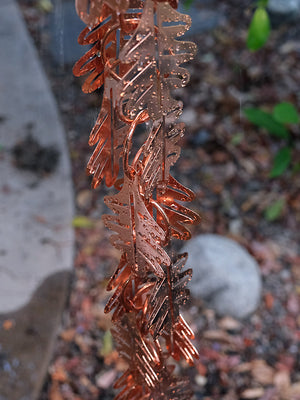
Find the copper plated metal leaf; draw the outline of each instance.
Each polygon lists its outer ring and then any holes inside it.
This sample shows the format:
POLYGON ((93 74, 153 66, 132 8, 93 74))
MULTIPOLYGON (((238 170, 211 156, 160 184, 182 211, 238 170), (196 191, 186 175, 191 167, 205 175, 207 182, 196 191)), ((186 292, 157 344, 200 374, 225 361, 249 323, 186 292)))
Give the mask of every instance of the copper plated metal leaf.
POLYGON ((111 236, 111 242, 117 249, 124 250, 127 255, 127 259, 134 273, 138 276, 145 276, 147 271, 152 271, 157 277, 162 277, 164 274, 161 264, 170 265, 170 258, 162 247, 166 235, 162 228, 158 225, 148 211, 138 189, 138 183, 137 176, 133 181, 126 177, 123 186, 120 192, 113 196, 107 196, 104 200, 107 205, 116 215, 107 215, 103 216, 104 223, 110 229, 117 233, 111 236))
MULTIPOLYGON (((182 185, 171 176, 170 175, 166 190, 157 190, 157 202, 162 208, 169 221, 169 226, 171 230, 171 234, 175 239, 186 240, 190 239, 191 235, 185 224, 197 224, 201 221, 199 215, 181 204, 177 201, 183 202, 192 201, 194 197, 194 193, 182 185)), ((163 218, 159 216, 158 222, 161 226, 165 223, 163 218)))
POLYGON ((190 388, 190 384, 188 379, 183 377, 177 377, 173 375, 174 365, 169 365, 164 367, 158 372, 159 380, 159 384, 151 392, 147 398, 147 400, 170 400, 168 399, 177 400, 190 400, 193 394, 190 388))
POLYGON ((141 334, 137 317, 134 313, 128 313, 118 322, 112 330, 112 333, 115 339, 117 349, 120 355, 128 364, 128 369, 124 374, 124 375, 116 384, 117 387, 122 387, 124 384, 130 387, 131 379, 132 375, 136 384, 150 388, 154 388, 159 381, 159 378, 156 371, 156 367, 160 365, 160 358, 157 349, 152 339, 141 334))
POLYGON ((172 263, 166 249, 173 238, 184 240, 191 238, 186 225, 199 223, 199 215, 181 204, 194 199, 194 193, 183 186, 170 175, 170 170, 180 155, 179 141, 184 132, 184 124, 176 121, 182 111, 182 104, 171 96, 171 90, 185 86, 189 79, 189 73, 180 65, 193 58, 196 50, 194 43, 178 40, 190 26, 191 20, 189 16, 176 12, 177 0, 75 0, 77 13, 87 26, 78 37, 79 44, 92 46, 73 67, 74 76, 84 77, 82 89, 87 94, 103 87, 102 106, 88 142, 94 149, 87 166, 87 172, 93 176, 92 187, 96 188, 104 180, 107 187, 114 186, 117 192, 105 197, 104 201, 114 214, 103 216, 104 224, 114 232, 111 237, 111 242, 122 254, 119 264, 106 289, 113 292, 105 308, 106 313, 111 312, 115 325, 112 331, 120 356, 128 363, 128 368, 113 386, 120 390, 114 400, 190 400, 192 395, 187 379, 173 375, 175 366, 169 364, 169 356, 178 361, 183 357, 191 366, 199 354, 191 342, 195 335, 180 313, 180 308, 189 298, 187 284, 193 274, 191 269, 184 270, 187 254, 178 255, 172 263), (142 131, 146 138, 138 150, 134 150, 133 142, 142 131))
POLYGON ((194 365, 194 358, 199 359, 199 354, 197 350, 193 345, 190 340, 194 339, 194 333, 188 325, 181 314, 179 320, 173 328, 173 331, 169 332, 165 331, 163 335, 166 340, 166 345, 169 352, 176 361, 178 361, 183 357, 190 365, 194 365))
MULTIPOLYGON (((73 72, 75 76, 83 76, 88 75, 85 80, 81 90, 88 93, 100 88, 105 83, 104 68, 108 61, 110 75, 113 74, 116 79, 120 79, 119 75, 123 75, 131 66, 122 64, 118 58, 118 53, 128 40, 128 36, 133 33, 138 23, 141 14, 140 12, 119 14, 109 7, 109 3, 102 5, 102 12, 100 17, 82 31, 78 38, 79 45, 93 45, 91 49, 77 61, 73 68, 73 72)), ((132 5, 138 9, 143 3, 131 0, 132 5)))
POLYGON ((169 266, 164 266, 164 270, 165 274, 163 278, 157 280, 154 288, 150 296, 149 305, 148 310, 145 310, 148 315, 148 329, 150 328, 153 332, 154 339, 156 339, 158 335, 162 334, 164 330, 171 332, 179 320, 179 306, 185 304, 189 297, 189 291, 186 286, 192 276, 192 270, 190 269, 182 272, 188 255, 186 253, 179 256, 175 262, 169 266))
POLYGON ((154 121, 151 131, 143 147, 142 173, 141 174, 140 183, 142 187, 146 198, 151 197, 154 190, 158 186, 163 192, 168 184, 171 165, 175 164, 180 155, 181 148, 177 143, 183 135, 184 129, 184 123, 174 123, 174 117, 171 123, 167 117, 163 116, 161 119, 154 121))
POLYGON ((116 32, 111 28, 117 24, 117 16, 111 14, 111 10, 106 6, 104 6, 100 18, 99 24, 94 26, 91 29, 89 26, 84 29, 79 36, 78 41, 80 45, 88 45, 93 44, 93 47, 77 61, 73 68, 73 72, 75 76, 82 76, 89 74, 82 87, 82 90, 87 93, 92 92, 101 87, 104 83, 104 68, 106 59, 116 59, 116 40, 115 36, 116 32), (104 39, 106 35, 111 30, 112 32, 106 41, 111 45, 105 50, 103 38, 104 39))
POLYGON ((130 4, 130 0, 75 0, 75 5, 77 13, 84 23, 89 27, 93 27, 103 21, 103 10, 106 6, 110 8, 117 13, 121 13, 126 11, 130 4))
POLYGON ((155 120, 159 117, 177 109, 177 117, 180 113, 180 108, 177 101, 171 97, 170 90, 181 87, 187 84, 189 77, 188 71, 179 65, 192 59, 196 51, 195 43, 189 42, 177 41, 175 37, 181 37, 190 26, 191 21, 189 16, 177 12, 166 2, 158 4, 151 0, 146 0, 143 12, 138 26, 132 37, 120 52, 120 62, 134 63, 132 67, 122 79, 124 86, 120 94, 122 100, 119 111, 129 118, 134 118, 140 110, 147 109, 149 116, 155 120))
POLYGON ((111 320, 116 321, 123 316, 123 314, 130 311, 132 302, 134 295, 135 280, 132 272, 131 267, 127 262, 125 253, 124 255, 123 253, 120 263, 116 272, 109 283, 108 290, 115 288, 115 292, 108 301, 104 310, 105 314, 114 310, 111 320))
POLYGON ((92 186, 95 188, 100 184, 103 178, 105 178, 106 184, 109 187, 113 185, 118 177, 119 169, 119 162, 123 152, 123 143, 128 131, 128 125, 119 119, 116 114, 115 103, 115 95, 113 91, 113 83, 112 78, 108 78, 108 82, 106 85, 102 107, 99 115, 90 135, 89 144, 91 146, 97 145, 96 146, 90 159, 87 166, 87 172, 93 176, 92 186))

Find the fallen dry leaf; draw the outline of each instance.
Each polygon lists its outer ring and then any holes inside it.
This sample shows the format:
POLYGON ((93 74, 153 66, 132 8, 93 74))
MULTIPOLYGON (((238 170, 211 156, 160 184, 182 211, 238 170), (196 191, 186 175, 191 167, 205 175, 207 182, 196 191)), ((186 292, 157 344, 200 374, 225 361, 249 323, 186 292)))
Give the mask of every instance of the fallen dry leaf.
POLYGON ((249 372, 251 370, 252 366, 252 365, 249 361, 248 363, 244 363, 237 365, 234 369, 235 372, 240 373, 249 372))
POLYGON ((90 346, 92 342, 92 339, 87 336, 83 336, 83 335, 76 334, 75 337, 75 342, 79 347, 82 353, 87 354, 90 350, 90 346))
POLYGON ((241 206, 241 208, 243 212, 247 212, 252 208, 258 204, 260 204, 262 200, 266 195, 266 192, 262 191, 254 194, 247 199, 241 206))
POLYGON ((91 190, 89 189, 83 189, 85 190, 81 190, 77 195, 76 200, 77 205, 82 209, 87 209, 91 206, 92 202, 92 198, 93 194, 91 190))
POLYGON ((276 372, 274 376, 273 382, 275 386, 278 390, 283 398, 284 399, 288 399, 290 387, 291 386, 290 375, 288 371, 286 370, 283 370, 276 372))
POLYGON ((111 386, 115 379, 117 375, 117 371, 115 369, 111 369, 111 370, 105 372, 101 374, 96 377, 96 381, 97 387, 105 389, 107 389, 111 386))
POLYGON ((209 330, 205 332, 204 333, 203 335, 204 339, 205 339, 213 341, 217 341, 222 342, 228 344, 235 344, 234 342, 234 338, 227 333, 221 330, 209 330))
POLYGON ((207 373, 207 367, 199 361, 198 360, 195 364, 195 366, 201 376, 205 376, 207 373))
POLYGON ((265 303, 268 310, 271 310, 273 308, 274 300, 274 296, 269 292, 267 292, 264 297, 265 299, 265 303))
POLYGON ((219 321, 219 327, 222 329, 230 331, 238 331, 241 329, 242 325, 240 322, 231 317, 227 316, 226 316, 219 321))
POLYGON ((264 360, 255 360, 251 362, 251 372, 253 377, 257 382, 262 384, 265 385, 271 384, 273 383, 274 373, 274 369, 268 365, 267 364, 264 360))
POLYGON ((4 330, 8 331, 9 330, 15 325, 15 321, 10 319, 8 319, 4 321, 2 327, 3 325, 4 330))
POLYGON ((49 392, 49 400, 64 400, 60 391, 58 382, 56 381, 54 381, 51 386, 49 392))
POLYGON ((67 329, 61 332, 60 335, 60 336, 63 340, 67 342, 71 342, 73 340, 76 333, 76 330, 72 328, 71 329, 67 329))
POLYGON ((297 316, 299 313, 300 309, 299 300, 299 296, 293 293, 291 293, 288 299, 287 306, 287 310, 293 315, 297 316))
POLYGON ((299 400, 300 398, 300 382, 293 384, 290 388, 289 392, 289 396, 290 396, 289 400, 299 400))
POLYGON ((294 277, 295 281, 299 283, 300 281, 300 256, 298 262, 293 264, 291 269, 293 277, 294 277))
POLYGON ((262 388, 254 388, 250 389, 246 389, 241 395, 241 398, 244 399, 257 399, 261 397, 264 393, 264 389, 262 388))
POLYGON ((68 380, 68 376, 63 366, 61 365, 55 365, 52 372, 50 372, 52 380, 56 382, 65 382, 68 380))

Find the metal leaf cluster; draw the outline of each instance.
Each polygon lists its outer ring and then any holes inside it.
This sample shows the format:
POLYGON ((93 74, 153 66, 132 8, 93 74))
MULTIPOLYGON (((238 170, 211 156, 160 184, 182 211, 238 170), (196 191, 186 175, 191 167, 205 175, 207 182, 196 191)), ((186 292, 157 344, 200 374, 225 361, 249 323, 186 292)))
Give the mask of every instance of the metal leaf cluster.
POLYGON ((198 354, 191 341, 195 336, 180 313, 180 308, 189 298, 188 282, 192 275, 192 269, 184 270, 187 254, 171 257, 168 252, 172 238, 186 240, 191 237, 187 225, 199 223, 199 216, 183 204, 194 199, 194 194, 170 175, 171 168, 180 156, 179 140, 184 135, 184 124, 177 121, 182 109, 182 104, 172 97, 172 89, 183 87, 189 81, 189 74, 181 64, 193 58, 197 47, 191 42, 178 40, 191 25, 190 17, 177 11, 177 0, 76 0, 76 11, 87 26, 80 35, 78 40, 80 44, 89 46, 89 50, 75 65, 73 71, 75 75, 84 77, 82 91, 89 93, 103 87, 102 105, 98 117, 90 135, 89 143, 94 149, 87 166, 87 172, 93 176, 92 187, 97 187, 104 179, 107 186, 115 186, 116 193, 105 197, 105 203, 113 213, 103 216, 104 224, 113 231, 110 242, 122 253, 119 265, 110 280, 107 289, 113 291, 104 312, 111 312, 114 323, 113 333, 120 356, 128 363, 128 370, 116 381, 115 388, 120 390, 115 400, 154 400, 158 399, 175 400, 188 400, 192 395, 187 379, 173 375, 174 365, 170 365, 168 356, 178 361, 182 358, 192 365, 198 354), (139 147, 134 146, 141 134, 145 139, 139 147))

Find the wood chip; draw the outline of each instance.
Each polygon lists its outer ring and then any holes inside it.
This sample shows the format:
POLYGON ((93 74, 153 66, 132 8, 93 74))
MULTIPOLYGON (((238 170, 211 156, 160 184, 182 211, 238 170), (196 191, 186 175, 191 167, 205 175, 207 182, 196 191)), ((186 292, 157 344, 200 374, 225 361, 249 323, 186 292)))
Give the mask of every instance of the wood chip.
POLYGON ((242 324, 238 321, 231 317, 228 316, 223 318, 219 321, 219 324, 218 324, 221 329, 233 331, 237 331, 241 330, 242 324))
POLYGON ((300 382, 293 384, 290 389, 289 392, 289 397, 290 395, 289 399, 293 398, 293 400, 298 400, 300 397, 300 382), (296 397, 293 397, 294 396, 296 397))
POLYGON ((287 395, 290 389, 291 383, 290 379, 290 375, 288 371, 286 370, 282 370, 275 373, 273 381, 275 386, 279 391, 282 396, 282 397, 286 398, 288 397, 287 395))
POLYGON ((209 330, 205 332, 204 333, 203 337, 208 340, 226 343, 231 345, 236 343, 234 343, 234 338, 232 337, 227 333, 221 330, 209 330))
POLYGON ((262 388, 254 388, 250 389, 247 389, 241 394, 241 398, 244 399, 256 399, 261 397, 264 393, 264 389, 262 388))
POLYGON ((112 370, 107 371, 100 375, 96 377, 96 381, 97 387, 105 389, 108 389, 113 383, 116 377, 117 373, 118 372, 114 369, 110 369, 112 370))
POLYGON ((260 383, 264 385, 268 385, 273 383, 274 373, 274 369, 269 366, 264 360, 255 360, 251 362, 251 371, 252 375, 256 382, 260 383))
POLYGON ((7 331, 11 329, 15 325, 15 321, 10 319, 8 319, 4 321, 2 325, 4 329, 5 330, 7 331))
POLYGON ((69 329, 62 331, 60 334, 60 336, 64 341, 69 342, 73 341, 76 331, 75 329, 69 329))

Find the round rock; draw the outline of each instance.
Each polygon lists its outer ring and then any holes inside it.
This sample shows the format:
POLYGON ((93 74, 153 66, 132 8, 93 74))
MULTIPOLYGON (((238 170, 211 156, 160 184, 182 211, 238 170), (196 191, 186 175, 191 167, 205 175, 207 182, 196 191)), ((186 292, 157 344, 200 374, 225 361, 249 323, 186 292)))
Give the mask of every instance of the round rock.
POLYGON ((300 0, 269 0, 268 5, 268 9, 272 12, 278 14, 283 14, 285 15, 295 13, 299 13, 300 11, 300 0))
POLYGON ((233 240, 218 235, 210 234, 204 234, 196 237, 187 243, 183 250, 189 254, 187 263, 187 267, 193 268, 193 277, 189 286, 193 297, 201 299, 205 301, 208 307, 214 309, 220 316, 229 315, 235 318, 244 318, 255 311, 260 301, 262 285, 261 278, 258 265, 254 258, 241 246, 233 240))
POLYGON ((300 0, 269 0, 268 9, 271 21, 272 28, 276 29, 280 26, 287 23, 299 21, 300 11, 300 0))

